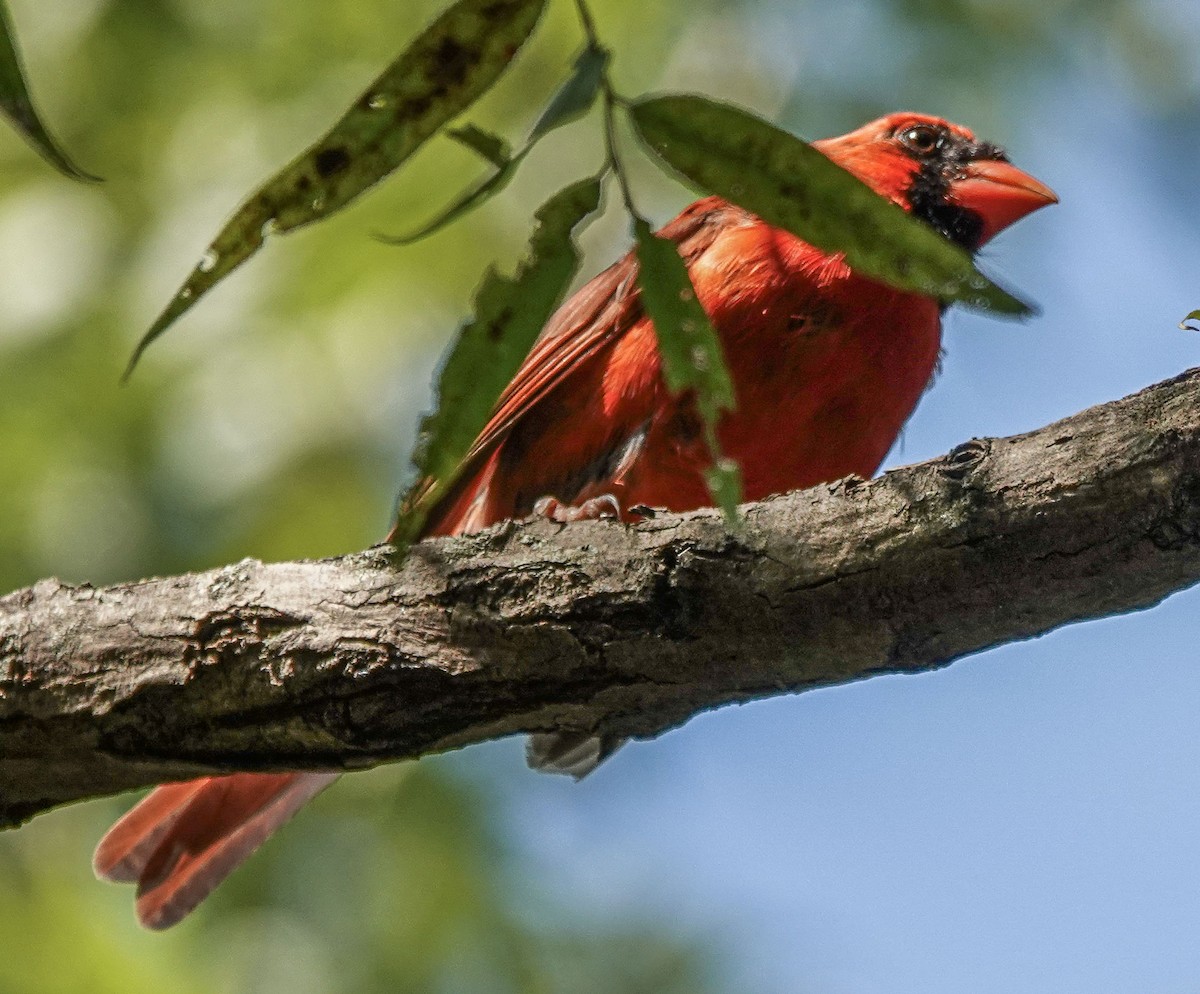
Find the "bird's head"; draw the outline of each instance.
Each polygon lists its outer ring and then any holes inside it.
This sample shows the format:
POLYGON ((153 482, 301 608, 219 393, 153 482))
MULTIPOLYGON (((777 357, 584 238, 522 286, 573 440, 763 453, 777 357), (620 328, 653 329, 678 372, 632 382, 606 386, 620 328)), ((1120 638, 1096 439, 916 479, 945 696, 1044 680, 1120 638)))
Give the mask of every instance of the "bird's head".
POLYGON ((813 143, 819 150, 880 193, 920 217, 952 241, 973 252, 1006 227, 1035 210, 1059 200, 1048 187, 1010 163, 1004 150, 996 144, 978 140, 970 130, 933 116, 902 111, 876 120, 846 135, 813 143))

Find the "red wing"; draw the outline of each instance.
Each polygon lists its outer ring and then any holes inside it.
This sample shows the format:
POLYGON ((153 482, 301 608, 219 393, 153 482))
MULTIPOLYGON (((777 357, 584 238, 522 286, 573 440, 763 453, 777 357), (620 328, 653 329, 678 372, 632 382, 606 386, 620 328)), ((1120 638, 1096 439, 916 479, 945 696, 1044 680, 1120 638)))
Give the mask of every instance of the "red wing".
MULTIPOLYGON (((441 520, 454 517, 490 459, 520 419, 572 375, 603 354, 643 316, 636 256, 632 251, 581 288, 551 318, 519 370, 499 398, 488 422, 465 457, 457 483, 450 489, 430 515, 424 533, 438 532, 441 520)), ((689 268, 724 229, 753 220, 746 212, 713 196, 693 203, 658 233, 674 241, 689 268)))

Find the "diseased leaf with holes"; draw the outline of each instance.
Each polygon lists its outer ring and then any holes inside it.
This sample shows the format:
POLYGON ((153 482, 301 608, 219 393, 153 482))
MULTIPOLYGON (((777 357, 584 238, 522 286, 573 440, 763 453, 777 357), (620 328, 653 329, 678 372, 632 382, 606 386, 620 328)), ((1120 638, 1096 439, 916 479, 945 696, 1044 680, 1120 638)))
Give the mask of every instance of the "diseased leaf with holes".
POLYGON ((26 81, 6 0, 0 0, 0 110, 43 158, 68 177, 95 182, 98 178, 85 172, 74 165, 51 136, 34 108, 26 81))
POLYGON ((1200 309, 1191 312, 1181 321, 1179 326, 1181 330, 1190 331, 1200 331, 1200 326, 1192 326, 1187 323, 1193 321, 1200 322, 1200 309))
POLYGON ((640 100, 629 108, 634 124, 646 144, 668 165, 700 189, 726 198, 827 252, 843 252, 847 262, 855 271, 899 288, 1008 315, 1028 315, 1032 309, 979 273, 968 253, 887 200, 804 141, 743 110, 694 95, 669 95, 640 100))
POLYGON ((637 217, 634 225, 642 302, 655 327, 666 383, 672 393, 694 391, 696 406, 704 424, 706 440, 714 462, 706 475, 713 499, 732 523, 737 521, 737 507, 741 499, 740 475, 736 464, 721 455, 715 431, 721 414, 736 408, 734 389, 715 328, 697 298, 685 264, 673 242, 655 235, 645 220, 637 217))
POLYGON ((188 279, 137 346, 126 371, 127 376, 148 345, 211 288, 260 249, 267 234, 292 230, 333 214, 401 165, 436 131, 467 108, 494 83, 515 56, 535 26, 548 0, 459 0, 436 19, 362 95, 326 135, 277 174, 245 202, 217 236, 188 279))
POLYGON ((573 65, 572 73, 557 92, 535 124, 530 135, 530 144, 556 128, 571 122, 586 113, 596 99, 609 59, 609 52, 590 43, 578 55, 573 65))
POLYGON ((462 329, 439 377, 437 410, 424 418, 413 458, 420 479, 404 499, 391 539, 400 553, 421 534, 428 514, 456 479, 465 455, 486 424, 496 400, 517 370, 564 295, 579 266, 579 253, 572 236, 577 228, 599 209, 601 180, 595 177, 570 185, 550 198, 535 214, 537 223, 526 257, 511 278, 489 269, 475 297, 475 315, 462 329))

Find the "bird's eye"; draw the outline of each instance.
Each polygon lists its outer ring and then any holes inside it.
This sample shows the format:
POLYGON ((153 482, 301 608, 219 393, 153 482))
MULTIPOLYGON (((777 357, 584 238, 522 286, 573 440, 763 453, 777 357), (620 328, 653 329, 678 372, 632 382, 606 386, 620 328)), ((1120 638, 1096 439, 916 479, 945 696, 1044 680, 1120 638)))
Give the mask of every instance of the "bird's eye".
POLYGON ((936 150, 942 144, 943 136, 939 129, 928 125, 914 125, 903 130, 898 137, 900 142, 908 149, 918 154, 928 154, 936 150))

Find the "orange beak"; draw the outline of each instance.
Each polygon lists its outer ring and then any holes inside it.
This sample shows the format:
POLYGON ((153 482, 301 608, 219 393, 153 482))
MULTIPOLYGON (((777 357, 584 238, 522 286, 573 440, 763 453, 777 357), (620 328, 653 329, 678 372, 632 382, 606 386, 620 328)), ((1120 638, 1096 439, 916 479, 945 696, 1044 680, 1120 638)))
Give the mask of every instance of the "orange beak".
POLYGON ((966 165, 960 178, 952 180, 946 198, 952 204, 970 210, 981 218, 983 225, 981 244, 1011 224, 1037 209, 1058 202, 1058 196, 1042 183, 1009 163, 997 160, 977 160, 966 165))

